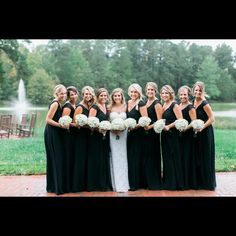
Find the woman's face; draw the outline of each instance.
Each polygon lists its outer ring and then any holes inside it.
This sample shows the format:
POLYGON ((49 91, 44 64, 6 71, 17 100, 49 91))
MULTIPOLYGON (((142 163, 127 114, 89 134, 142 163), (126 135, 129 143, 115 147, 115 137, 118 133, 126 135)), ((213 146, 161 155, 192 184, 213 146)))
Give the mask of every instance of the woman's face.
POLYGON ((113 99, 116 104, 121 104, 122 102, 122 96, 121 92, 115 92, 113 95, 113 99))
POLYGON ((69 100, 71 103, 76 103, 76 102, 78 99, 78 94, 76 92, 72 91, 70 91, 69 100))
POLYGON ((179 96, 181 103, 185 103, 189 101, 189 99, 188 90, 186 89, 181 89, 179 93, 179 96))
POLYGON ((202 89, 197 85, 194 89, 194 97, 199 98, 201 98, 202 94, 202 89))
POLYGON ((101 104, 105 104, 108 98, 108 97, 106 92, 102 92, 98 97, 98 102, 101 104))
POLYGON ((87 102, 89 102, 92 98, 93 97, 90 91, 89 90, 85 90, 83 97, 83 99, 87 102))
POLYGON ((57 97, 58 101, 63 102, 67 99, 67 90, 66 89, 62 89, 58 94, 57 92, 57 97))
POLYGON ((163 89, 161 93, 161 97, 164 102, 167 102, 171 100, 171 97, 169 92, 168 91, 163 89))
POLYGON ((146 94, 148 98, 152 98, 155 97, 156 93, 155 89, 151 86, 149 85, 148 87, 147 85, 146 94))
POLYGON ((140 97, 140 96, 137 90, 133 88, 130 90, 130 95, 131 99, 135 101, 136 100, 140 97))

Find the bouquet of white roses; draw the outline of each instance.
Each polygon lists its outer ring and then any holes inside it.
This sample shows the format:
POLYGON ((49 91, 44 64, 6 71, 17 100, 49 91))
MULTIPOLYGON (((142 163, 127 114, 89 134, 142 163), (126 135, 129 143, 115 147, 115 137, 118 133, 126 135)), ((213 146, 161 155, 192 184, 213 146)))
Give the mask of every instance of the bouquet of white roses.
POLYGON ((66 115, 67 116, 60 117, 59 122, 62 126, 66 126, 67 129, 69 129, 69 126, 72 121, 72 118, 71 117, 66 115))
POLYGON ((126 127, 129 129, 134 129, 136 127, 137 123, 135 119, 131 118, 127 118, 124 122, 126 127))
POLYGON ((80 126, 83 126, 87 124, 88 117, 87 116, 83 114, 78 114, 80 115, 76 115, 76 124, 80 126))
MULTIPOLYGON (((116 118, 112 120, 111 123, 111 130, 116 131, 124 131, 126 128, 125 121, 121 118, 116 118)), ((117 133, 116 137, 117 141, 119 139, 119 135, 117 133)))
POLYGON ((197 133, 198 128, 199 129, 202 129, 204 126, 204 121, 200 119, 195 119, 197 120, 193 120, 191 123, 191 127, 192 126, 195 133, 194 132, 194 137, 196 137, 197 133))
POLYGON ((165 119, 159 119, 161 120, 157 120, 154 124, 153 128, 156 133, 161 133, 165 126, 165 119))
POLYGON ((88 124, 90 128, 95 128, 99 127, 99 119, 96 117, 88 117, 87 121, 87 125, 88 124))
POLYGON ((94 129, 99 127, 99 119, 96 117, 88 117, 87 121, 87 125, 91 128, 91 135, 93 135, 94 129))
POLYGON ((147 117, 143 116, 145 117, 140 117, 138 123, 141 127, 143 127, 147 126, 151 123, 151 119, 148 117, 147 117))
POLYGON ((106 121, 101 121, 99 125, 100 132, 103 134, 103 139, 105 139, 106 132, 109 130, 111 130, 111 123, 110 122, 105 120, 106 121))
POLYGON ((188 125, 188 121, 185 119, 178 119, 176 120, 175 120, 174 124, 177 130, 180 130, 178 131, 183 132, 185 130, 188 125))

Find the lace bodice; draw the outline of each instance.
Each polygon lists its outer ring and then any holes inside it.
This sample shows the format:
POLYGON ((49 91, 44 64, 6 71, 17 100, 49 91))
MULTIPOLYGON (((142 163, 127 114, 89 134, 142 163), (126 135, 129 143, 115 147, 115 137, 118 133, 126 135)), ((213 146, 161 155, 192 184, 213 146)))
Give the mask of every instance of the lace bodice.
POLYGON ((122 118, 124 121, 127 117, 126 112, 119 112, 121 113, 115 112, 111 112, 110 115, 110 119, 111 121, 115 119, 116 118, 122 118))

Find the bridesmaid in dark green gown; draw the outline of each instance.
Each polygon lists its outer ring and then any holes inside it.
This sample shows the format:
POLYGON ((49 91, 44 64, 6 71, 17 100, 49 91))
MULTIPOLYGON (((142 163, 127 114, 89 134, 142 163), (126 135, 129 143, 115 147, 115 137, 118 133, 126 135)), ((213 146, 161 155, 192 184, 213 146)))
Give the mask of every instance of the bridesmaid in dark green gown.
POLYGON ((161 90, 161 97, 164 102, 163 107, 163 117, 166 121, 166 125, 162 133, 162 145, 163 167, 163 189, 170 190, 179 190, 183 189, 184 185, 183 180, 183 174, 181 158, 180 147, 180 142, 179 131, 175 128, 174 123, 176 119, 183 119, 182 113, 178 105, 174 100, 175 98, 175 94, 173 88, 169 85, 164 85, 161 90))
MULTIPOLYGON (((77 130, 75 127, 70 124, 69 130, 65 130, 63 134, 63 139, 64 153, 64 164, 66 171, 66 180, 67 192, 71 192, 72 188, 73 174, 72 176, 74 163, 74 155, 75 137, 75 133, 77 130)), ((63 116, 69 116, 73 120, 77 99, 78 101, 78 93, 77 89, 73 86, 69 86, 71 87, 67 87, 67 101, 63 107, 62 117, 63 116)))
POLYGON ((72 182, 72 192, 76 192, 87 191, 87 178, 88 146, 88 142, 90 133, 90 129, 86 126, 82 127, 78 127, 78 125, 76 125, 76 115, 83 114, 87 116, 88 118, 89 114, 89 111, 90 107, 94 104, 95 96, 94 90, 91 86, 86 86, 82 89, 82 93, 83 99, 78 105, 75 111, 74 116, 74 121, 73 123, 77 128, 75 135, 74 156, 73 162, 72 177, 73 175, 72 182))
POLYGON ((65 179, 66 179, 65 170, 63 163, 64 156, 63 155, 63 147, 64 147, 62 138, 63 130, 60 128, 64 128, 58 122, 62 114, 62 105, 65 101, 67 96, 67 92, 66 88, 62 85, 57 85, 54 89, 54 94, 55 98, 49 106, 49 110, 46 117, 46 125, 44 133, 44 138, 46 153, 47 162, 46 171, 46 188, 47 192, 59 194, 63 194, 67 191, 65 179))
POLYGON ((185 189, 197 189, 196 176, 196 165, 194 145, 193 130, 191 126, 191 121, 196 119, 196 113, 195 109, 191 103, 190 104, 189 98, 191 91, 191 89, 187 86, 183 86, 179 88, 178 93, 180 99, 180 103, 179 105, 182 112, 183 118, 187 120, 189 124, 185 131, 181 133, 180 140, 180 145, 183 168, 184 188, 185 189))
POLYGON ((211 107, 205 97, 206 96, 204 83, 198 80, 193 87, 193 93, 195 98, 193 104, 196 110, 197 118, 204 121, 204 127, 198 131, 196 139, 196 158, 197 162, 196 165, 197 183, 199 189, 214 190, 216 186, 215 167, 215 149, 214 132, 212 124, 214 121, 214 116, 211 107))
MULTIPOLYGON (((128 170, 128 175, 129 179, 130 189, 132 191, 140 189, 147 189, 147 183, 145 175, 145 167, 144 163, 145 157, 145 130, 137 124, 137 127, 128 133, 127 142, 127 148, 128 170)), ((140 85, 135 83, 129 86, 128 93, 131 98, 128 102, 127 111, 127 118, 131 118, 135 119, 138 123, 139 118, 143 116, 148 116, 147 109, 145 103, 142 99, 142 89, 140 85)))
MULTIPOLYGON (((87 178, 87 191, 112 191, 112 187, 110 169, 110 160, 109 131, 106 132, 105 139, 103 138, 103 134, 96 130, 93 131, 89 137, 88 154, 88 164, 87 171, 88 169, 87 178)), ((103 88, 99 88, 96 94, 97 103, 92 106, 89 112, 89 117, 97 117, 100 122, 105 120, 109 120, 109 116, 106 105, 107 100, 109 95, 107 90, 103 88)))
POLYGON ((155 132, 153 128, 154 124, 157 120, 162 118, 162 107, 159 101, 156 96, 158 89, 157 84, 153 82, 148 82, 145 89, 148 99, 146 103, 147 110, 148 114, 148 116, 151 120, 151 124, 146 128, 144 129, 148 130, 148 135, 145 135, 146 140, 145 143, 146 150, 145 159, 145 176, 147 184, 147 188, 153 190, 160 190, 161 188, 161 163, 160 140, 160 135, 155 132))

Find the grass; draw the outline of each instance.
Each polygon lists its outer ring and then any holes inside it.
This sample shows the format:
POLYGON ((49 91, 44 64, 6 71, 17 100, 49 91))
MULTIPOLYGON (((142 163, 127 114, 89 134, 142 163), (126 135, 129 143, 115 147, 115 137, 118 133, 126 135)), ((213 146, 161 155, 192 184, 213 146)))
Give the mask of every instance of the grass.
POLYGON ((45 168, 46 162, 44 145, 44 141, 42 135, 38 137, 34 138, 27 138, 16 140, 6 140, 8 139, 1 140, 1 146, 0 171, 1 175, 12 174, 44 174, 46 169, 45 168))
MULTIPOLYGON (((37 127, 34 138, 25 138, 18 140, 12 140, 4 139, 0 140, 0 175, 20 175, 41 174, 45 174, 46 170, 46 159, 43 135, 45 125, 45 121, 46 111, 39 111, 37 118, 37 127)), ((229 118, 217 117, 214 125, 215 135, 216 161, 216 171, 236 171, 236 118, 229 118)), ((224 107, 235 107, 236 109, 236 104, 232 105, 228 104, 224 107)))
POLYGON ((217 117, 216 116, 215 121, 213 125, 215 129, 231 129, 229 130, 235 129, 236 131, 236 118, 226 117, 217 117))
POLYGON ((216 159, 216 170, 219 171, 236 171, 236 130, 224 130, 216 129, 215 132, 215 139, 216 159))

